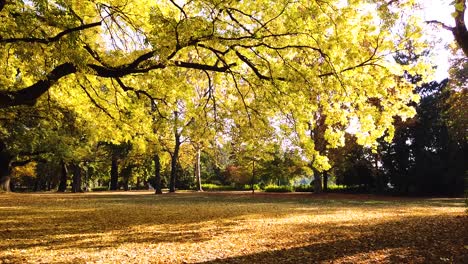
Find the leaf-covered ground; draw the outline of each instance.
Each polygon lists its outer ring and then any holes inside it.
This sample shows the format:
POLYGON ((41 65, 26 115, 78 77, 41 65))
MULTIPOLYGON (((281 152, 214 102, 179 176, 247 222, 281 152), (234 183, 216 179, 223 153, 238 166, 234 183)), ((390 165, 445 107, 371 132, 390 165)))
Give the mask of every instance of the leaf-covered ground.
POLYGON ((468 221, 463 199, 400 199, 370 196, 293 194, 256 194, 182 193, 157 196, 147 192, 118 192, 112 193, 60 194, 0 194, 0 263, 468 263, 468 221))

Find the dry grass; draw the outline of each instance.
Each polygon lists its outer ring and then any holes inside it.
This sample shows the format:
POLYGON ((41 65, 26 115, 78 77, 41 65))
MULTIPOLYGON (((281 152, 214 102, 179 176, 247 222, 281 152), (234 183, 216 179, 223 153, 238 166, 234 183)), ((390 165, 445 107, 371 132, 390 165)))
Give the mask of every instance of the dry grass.
POLYGON ((113 193, 57 194, 0 194, 0 263, 331 263, 462 263, 467 260, 467 217, 462 199, 387 199, 369 196, 342 196, 332 195, 319 197, 308 194, 294 195, 265 195, 194 193, 169 194, 158 196, 145 192, 113 193))

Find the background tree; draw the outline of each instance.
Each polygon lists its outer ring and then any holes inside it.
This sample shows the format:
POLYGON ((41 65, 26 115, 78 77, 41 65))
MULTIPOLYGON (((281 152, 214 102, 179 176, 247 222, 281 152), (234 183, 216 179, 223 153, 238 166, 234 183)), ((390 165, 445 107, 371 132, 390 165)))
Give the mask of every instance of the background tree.
POLYGON ((463 193, 464 174, 467 166, 461 161, 466 154, 466 138, 460 140, 450 137, 444 113, 451 92, 447 85, 447 80, 441 83, 433 82, 423 85, 419 89, 422 98, 417 107, 417 116, 407 122, 400 125, 395 134, 395 141, 386 148, 383 156, 384 166, 390 177, 390 181, 399 192, 417 194, 446 194, 453 195, 463 193))

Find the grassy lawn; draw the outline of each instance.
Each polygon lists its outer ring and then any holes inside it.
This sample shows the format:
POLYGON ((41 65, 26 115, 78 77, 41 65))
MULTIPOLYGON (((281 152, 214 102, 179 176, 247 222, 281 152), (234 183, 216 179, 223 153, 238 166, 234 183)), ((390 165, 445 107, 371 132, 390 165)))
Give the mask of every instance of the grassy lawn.
POLYGON ((400 199, 381 197, 349 195, 273 194, 255 194, 182 193, 157 196, 147 192, 115 192, 110 193, 60 194, 0 194, 0 263, 218 263, 462 263, 468 260, 468 221, 463 199, 400 199))

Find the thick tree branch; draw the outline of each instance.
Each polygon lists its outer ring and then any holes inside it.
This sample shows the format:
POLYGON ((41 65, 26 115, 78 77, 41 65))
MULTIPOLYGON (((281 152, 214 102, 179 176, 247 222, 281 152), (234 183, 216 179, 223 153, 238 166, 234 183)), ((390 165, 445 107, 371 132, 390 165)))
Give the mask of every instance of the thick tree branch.
POLYGON ((187 62, 179 61, 175 61, 175 66, 185 68, 203 70, 217 72, 224 72, 228 71, 231 68, 237 65, 235 64, 237 63, 232 63, 228 65, 220 67, 219 66, 202 64, 196 63, 187 62))
POLYGON ((12 162, 11 165, 13 167, 24 166, 34 161, 39 162, 47 162, 47 160, 43 158, 40 158, 39 155, 50 153, 50 151, 47 151, 43 150, 41 151, 36 151, 32 152, 22 151, 17 154, 20 156, 27 157, 26 159, 18 160, 12 162))
POLYGON ((74 28, 67 29, 59 33, 55 36, 50 38, 38 38, 34 37, 22 38, 0 38, 0 43, 19 43, 17 42, 33 43, 50 44, 50 43, 59 41, 61 38, 69 34, 91 28, 96 27, 101 25, 101 22, 96 22, 94 23, 82 25, 74 28))
POLYGON ((88 68, 89 67, 95 71, 95 75, 97 76, 109 78, 117 78, 125 76, 130 74, 141 73, 145 73, 155 69, 162 69, 166 67, 167 66, 161 63, 157 63, 143 68, 137 68, 132 66, 132 64, 125 65, 120 67, 111 67, 113 68, 98 65, 94 64, 88 64, 88 68))
POLYGON ((6 91, 0 91, 0 108, 4 108, 12 106, 23 105, 31 105, 35 104, 36 100, 43 94, 56 82, 61 78, 76 72, 77 70, 76 66, 70 63, 64 63, 54 68, 44 79, 43 79, 30 86, 17 91, 8 92, 6 91))
POLYGON ((42 158, 37 158, 38 157, 34 158, 30 158, 25 160, 18 161, 14 161, 11 163, 11 167, 17 167, 24 166, 30 163, 35 161, 36 162, 40 162, 44 163, 48 161, 47 160, 42 158))
MULTIPOLYGON (((0 91, 0 108, 3 108, 20 105, 34 105, 37 99, 43 94, 56 82, 63 77, 77 72, 77 67, 71 63, 63 63, 55 68, 43 79, 30 86, 17 91, 7 92, 9 91, 0 91)), ((138 73, 145 73, 155 69, 162 69, 166 67, 166 64, 158 63, 143 67, 139 67, 142 62, 146 61, 150 58, 149 53, 141 56, 131 63, 118 67, 112 67, 114 68, 93 64, 88 64, 87 66, 95 71, 94 75, 107 78, 119 78, 128 75, 138 73)), ((194 63, 178 61, 175 61, 175 66, 178 67, 219 72, 225 72, 232 67, 236 65, 234 64, 220 67, 216 66, 194 63)))
POLYGON ((178 5, 175 1, 171 0, 170 1, 173 5, 177 7, 177 10, 178 8, 183 15, 184 15, 185 19, 189 18, 188 17, 186 13, 182 7, 178 5))

